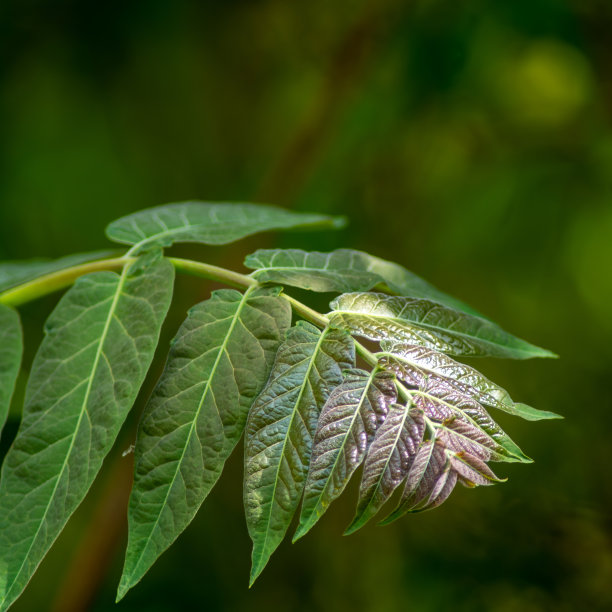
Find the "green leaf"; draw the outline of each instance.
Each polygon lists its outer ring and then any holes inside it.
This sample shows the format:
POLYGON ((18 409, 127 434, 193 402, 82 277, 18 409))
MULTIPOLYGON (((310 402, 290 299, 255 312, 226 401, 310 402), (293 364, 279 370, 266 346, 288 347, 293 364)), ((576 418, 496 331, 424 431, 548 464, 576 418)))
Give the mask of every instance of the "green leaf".
POLYGON ((384 352, 378 354, 382 366, 394 372, 402 381, 419 388, 427 385, 446 394, 450 388, 483 404, 514 415, 523 416, 527 407, 530 411, 530 420, 560 418, 556 414, 531 408, 522 404, 516 405, 506 390, 491 381, 475 369, 462 363, 457 362, 447 355, 426 347, 391 343, 383 340, 381 347, 384 352))
POLYGON ((116 252, 106 250, 100 251, 70 255, 56 260, 35 259, 22 261, 14 261, 0 262, 0 292, 1 292, 26 282, 34 280, 42 276, 63 270, 73 266, 113 256, 116 252))
POLYGON ((147 209, 121 218, 111 223, 106 230, 106 235, 110 240, 125 244, 134 245, 131 251, 135 253, 154 246, 166 247, 178 242, 194 242, 215 245, 227 244, 256 233, 271 230, 281 230, 303 228, 336 228, 344 226, 344 219, 320 214, 300 213, 266 205, 237 203, 183 202, 147 209))
POLYGON ((154 562, 187 526, 218 479, 225 463, 242 434, 249 409, 268 377, 276 351, 291 321, 291 310, 287 301, 279 297, 278 290, 249 288, 244 294, 234 290, 215 291, 211 298, 192 308, 174 340, 164 372, 145 410, 137 438, 135 453, 135 479, 128 510, 129 536, 125 564, 118 592, 118 600, 140 580, 154 562))
POLYGON ((377 341, 388 340, 392 342, 423 346, 453 355, 502 357, 518 359, 537 357, 554 357, 553 353, 535 346, 506 332, 491 321, 448 308, 438 303, 423 299, 390 296, 378 293, 351 293, 341 295, 331 303, 333 311, 330 315, 331 324, 363 337, 377 341))
POLYGON ((456 299, 440 291, 421 278, 399 265, 357 250, 339 249, 329 253, 303 251, 298 249, 280 250, 265 250, 261 249, 245 258, 245 267, 256 270, 250 275, 262 282, 270 282, 297 287, 318 292, 341 292, 368 291, 378 286, 383 286, 391 292, 399 295, 429 299, 471 314, 478 314, 475 310, 456 299))
POLYGON ((294 537, 294 541, 306 534, 328 508, 331 502, 342 493, 351 476, 364 459, 368 446, 380 424, 384 421, 390 407, 397 399, 394 375, 375 370, 370 373, 360 370, 349 371, 344 382, 333 391, 322 410, 318 423, 313 446, 311 462, 306 484, 299 525, 294 537))
POLYGON ((309 465, 312 442, 320 412, 331 391, 342 382, 342 370, 354 366, 355 357, 354 344, 349 335, 339 330, 327 330, 323 333, 308 323, 300 321, 289 332, 277 355, 268 383, 256 400, 249 415, 246 432, 244 500, 247 524, 253 544, 251 579, 252 584, 284 537, 301 497, 309 465))
POLYGON ((563 419, 563 416, 553 412, 540 410, 522 403, 514 403, 512 409, 506 411, 509 413, 529 421, 536 421, 550 419, 563 419))
POLYGON ((36 355, 27 387, 23 419, 15 440, 5 459, 0 484, 0 610, 6 610, 22 591, 46 553, 90 487, 140 389, 158 342, 160 329, 170 304, 174 274, 172 265, 154 252, 125 267, 121 275, 113 272, 99 272, 81 277, 63 297, 47 321, 45 329, 46 335, 36 355))
POLYGON ((0 303, 0 434, 6 421, 10 406, 12 396, 20 367, 23 350, 22 330, 18 313, 14 310, 0 303))
POLYGON ((422 441, 425 430, 425 422, 422 410, 409 408, 401 405, 394 405, 390 409, 386 419, 377 431, 365 459, 358 504, 355 516, 345 535, 355 532, 376 514, 406 477, 422 441))

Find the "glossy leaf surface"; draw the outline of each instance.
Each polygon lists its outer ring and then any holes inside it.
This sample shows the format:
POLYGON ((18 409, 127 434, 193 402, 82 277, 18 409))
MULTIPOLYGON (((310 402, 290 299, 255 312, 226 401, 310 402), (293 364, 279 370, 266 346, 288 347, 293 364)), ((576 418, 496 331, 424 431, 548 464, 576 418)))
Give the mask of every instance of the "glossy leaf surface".
POLYGON ((140 389, 157 345, 160 329, 171 300, 174 272, 170 262, 154 253, 125 267, 122 273, 100 272, 84 276, 64 295, 46 323, 44 339, 36 355, 27 386, 23 419, 15 440, 5 459, 0 486, 0 609, 5 610, 23 589, 53 542, 90 487, 140 389))
POLYGON ((518 408, 506 390, 491 381, 474 368, 459 362, 440 352, 426 347, 399 344, 383 341, 380 346, 385 352, 380 355, 380 360, 384 367, 393 371, 407 384, 420 388, 425 385, 436 386, 444 392, 448 386, 463 395, 472 398, 483 404, 517 416, 523 416, 526 408, 530 409, 529 420, 559 418, 555 413, 539 410, 521 404, 518 408))
POLYGON ((378 293, 350 293, 339 296, 331 304, 333 311, 329 316, 332 324, 369 339, 377 341, 388 340, 423 346, 452 355, 504 357, 518 359, 555 356, 549 352, 509 334, 488 320, 451 309, 438 303, 423 299, 390 296, 378 293))
POLYGON ((360 370, 353 370, 347 373, 345 381, 333 391, 322 410, 317 426, 300 519, 294 541, 309 531, 327 509, 332 501, 340 495, 354 472, 364 459, 369 444, 388 413, 390 405, 396 401, 397 395, 394 377, 388 373, 375 370, 370 373, 360 370))
POLYGON ((244 499, 247 524, 253 544, 251 584, 263 569, 272 553, 283 539, 301 498, 310 460, 312 441, 320 412, 332 390, 342 382, 342 370, 353 367, 355 358, 353 340, 343 331, 329 330, 322 333, 309 323, 299 322, 288 334, 277 355, 274 366, 266 386, 256 400, 249 416, 246 433, 244 499))
POLYGON ((377 431, 368 452, 364 465, 356 514, 345 534, 350 534, 357 530, 376 514, 406 477, 422 441, 425 430, 425 422, 422 410, 409 408, 401 405, 395 405, 390 408, 388 416, 377 431))

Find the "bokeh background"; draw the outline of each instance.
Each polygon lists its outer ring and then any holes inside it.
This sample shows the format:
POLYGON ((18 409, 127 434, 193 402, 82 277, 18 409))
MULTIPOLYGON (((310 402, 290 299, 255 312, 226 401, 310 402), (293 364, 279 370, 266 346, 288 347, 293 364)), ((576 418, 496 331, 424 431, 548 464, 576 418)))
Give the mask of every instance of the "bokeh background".
MULTIPOLYGON (((283 544, 253 589, 247 589, 251 547, 242 515, 240 450, 232 457, 220 482, 189 529, 117 608, 112 606, 125 544, 125 505, 132 459, 120 455, 133 439, 134 415, 96 484, 14 609, 24 611, 306 610, 519 612, 612 610, 612 494, 610 436, 612 412, 612 4, 607 0, 534 0, 447 2, 432 0, 352 0, 289 2, 282 0, 109 0, 101 4, 71 0, 3 0, 0 4, 0 260, 55 256, 107 247, 102 228, 116 217, 151 205, 190 199, 270 202, 295 209, 348 215, 350 228, 337 233, 263 236, 220 249, 182 248, 174 251, 240 270, 243 255, 260 246, 292 246, 323 250, 352 246, 395 260, 500 322, 508 330, 561 354, 560 361, 482 362, 481 368, 523 402, 565 414, 565 421, 526 423, 500 414, 499 421, 535 461, 534 465, 501 465, 507 484, 473 491, 461 488, 439 509, 380 528, 371 525, 347 539, 340 535, 352 516, 356 492, 354 485, 303 541, 283 544)), ((164 329, 164 348, 190 305, 208 296, 211 285, 183 277, 177 282, 177 302, 164 329)), ((57 296, 22 308, 31 360, 47 313, 57 296)), ((163 363, 162 350, 141 396, 145 397, 163 363)), ((15 432, 18 416, 18 396, 5 440, 15 432)))

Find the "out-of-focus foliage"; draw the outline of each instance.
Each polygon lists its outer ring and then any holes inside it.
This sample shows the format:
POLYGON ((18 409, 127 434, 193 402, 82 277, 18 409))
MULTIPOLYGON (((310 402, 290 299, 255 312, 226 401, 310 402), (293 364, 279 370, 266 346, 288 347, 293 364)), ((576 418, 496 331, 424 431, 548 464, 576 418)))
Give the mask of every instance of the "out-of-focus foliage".
MULTIPOLYGON (((248 576, 249 537, 241 515, 241 456, 232 456, 225 481, 182 539, 152 570, 151 579, 126 597, 117 610, 162 610, 203 607, 211 610, 272 609, 397 610, 407 603, 418 611, 487 609, 496 612, 603 610, 612 607, 612 482, 600 468, 609 461, 610 373, 612 362, 612 90, 611 5, 603 0, 552 0, 451 3, 432 0, 292 3, 275 0, 211 2, 156 0, 93 5, 72 0, 3 0, 0 9, 0 258, 52 257, 107 247, 97 230, 115 217, 161 202, 191 199, 261 201, 330 214, 350 214, 352 226, 338 234, 284 236, 267 246, 329 250, 342 246, 358 248, 399 262, 450 293, 463 298, 508 329, 562 355, 558 362, 486 364, 486 374, 532 405, 566 415, 566 420, 539 425, 501 419, 502 426, 536 462, 527 470, 509 466, 506 486, 459 492, 436 512, 407 518, 381 530, 369 526, 347 539, 335 538, 351 518, 358 488, 344 494, 307 539, 281 546, 274 561, 251 590, 235 585, 235 575, 248 576)), ((91 610, 107 610, 112 600, 122 557, 125 502, 95 510, 97 497, 118 486, 131 459, 120 454, 132 441, 127 435, 91 495, 69 525, 15 610, 62 609, 79 588, 95 594, 91 610), (113 568, 99 588, 88 587, 107 563, 113 568), (100 534, 85 530, 94 517, 100 534)), ((47 302, 23 309, 27 346, 36 346, 47 302)), ((209 286, 182 279, 176 287, 185 308, 208 295, 209 286)), ((241 253, 222 249, 210 260, 236 269, 251 247, 247 240, 241 253)), ((175 332, 184 313, 178 312, 163 329, 162 343, 175 332)), ((15 430, 15 418, 8 422, 2 448, 15 430)), ((18 385, 13 409, 24 394, 18 385)))

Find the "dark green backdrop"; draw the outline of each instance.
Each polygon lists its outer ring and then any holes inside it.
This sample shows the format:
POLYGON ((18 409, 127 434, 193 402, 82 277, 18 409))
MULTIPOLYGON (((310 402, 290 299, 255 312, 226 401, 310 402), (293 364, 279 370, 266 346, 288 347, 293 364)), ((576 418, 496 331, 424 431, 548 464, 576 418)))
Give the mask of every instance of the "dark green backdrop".
MULTIPOLYGON (((244 253, 259 246, 356 247, 397 261, 478 308, 510 331, 561 354, 561 361, 482 363, 483 369, 521 401, 566 415, 565 421, 530 423, 499 417, 502 424, 536 462, 530 466, 502 465, 507 484, 473 491, 459 489, 441 509, 342 538, 355 500, 354 486, 304 541, 283 544, 256 585, 247 590, 250 548, 241 508, 241 458, 238 452, 192 526, 116 610, 269 610, 532 612, 612 609, 612 543, 610 453, 612 322, 612 6, 608 0, 417 1, 155 0, 88 2, 81 0, 3 0, 0 4, 0 259, 54 256, 106 247, 103 226, 118 216, 148 206, 187 199, 266 201, 298 209, 348 215, 352 225, 338 234, 266 236, 225 248, 179 250, 239 270, 244 253)), ((71 601, 98 611, 111 610, 124 546, 125 482, 131 460, 120 455, 131 442, 130 427, 96 485, 14 610, 68 611, 71 601)), ((176 306, 165 328, 165 346, 188 306, 206 297, 211 287, 188 278, 178 281, 176 306)), ((56 297, 23 308, 30 360, 45 316, 56 297)))

